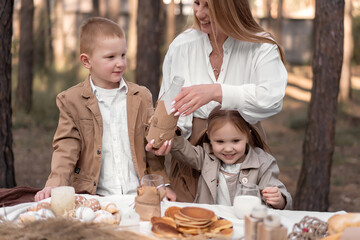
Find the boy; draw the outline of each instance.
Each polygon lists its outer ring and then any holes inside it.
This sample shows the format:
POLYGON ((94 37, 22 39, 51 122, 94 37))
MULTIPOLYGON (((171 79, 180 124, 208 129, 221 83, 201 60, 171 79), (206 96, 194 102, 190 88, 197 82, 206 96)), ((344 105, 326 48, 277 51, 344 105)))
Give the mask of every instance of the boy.
MULTIPOLYGON (((152 98, 149 90, 136 84, 125 81, 122 77, 127 65, 126 60, 126 42, 124 33, 119 25, 105 18, 96 17, 85 20, 80 29, 80 59, 83 66, 91 72, 85 81, 59 94, 56 101, 60 112, 58 127, 53 140, 54 153, 52 159, 51 173, 44 188, 35 195, 35 201, 50 197, 52 188, 54 187, 72 184, 76 192, 105 195, 116 194, 135 194, 141 178, 146 174, 160 174, 165 178, 165 184, 169 182, 165 171, 163 159, 145 152, 145 124, 152 113, 147 110, 152 108, 152 98)), ((171 200, 175 200, 176 195, 167 187, 167 197, 171 200)))

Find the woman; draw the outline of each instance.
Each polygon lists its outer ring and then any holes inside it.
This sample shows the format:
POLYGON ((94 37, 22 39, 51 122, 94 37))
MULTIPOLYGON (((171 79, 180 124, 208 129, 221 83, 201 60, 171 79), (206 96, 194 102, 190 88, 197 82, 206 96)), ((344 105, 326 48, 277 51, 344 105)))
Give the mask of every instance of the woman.
MULTIPOLYGON (((179 35, 170 45, 163 64, 163 79, 159 97, 170 85, 175 75, 185 78, 185 86, 179 95, 175 97, 172 111, 181 116, 177 122, 184 135, 194 145, 198 140, 199 134, 206 126, 205 120, 212 109, 217 105, 221 104, 223 109, 237 110, 245 120, 251 124, 257 124, 261 131, 260 121, 280 112, 287 82, 287 72, 284 65, 283 52, 272 36, 257 24, 251 13, 248 0, 195 0, 193 4, 194 16, 194 26, 179 35)), ((177 194, 177 200, 191 202, 195 198, 198 173, 192 172, 190 168, 172 158, 170 173, 171 186, 177 194)), ((166 143, 159 150, 150 150, 159 155, 165 155, 171 150, 171 144, 166 143)), ((147 150, 151 149, 151 144, 147 144, 147 150)))

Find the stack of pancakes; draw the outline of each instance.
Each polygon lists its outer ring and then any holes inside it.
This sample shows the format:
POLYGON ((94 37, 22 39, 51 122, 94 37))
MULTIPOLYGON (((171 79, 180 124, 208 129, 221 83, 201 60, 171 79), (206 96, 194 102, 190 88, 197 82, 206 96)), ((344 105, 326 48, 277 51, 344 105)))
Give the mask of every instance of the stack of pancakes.
POLYGON ((179 238, 197 235, 201 235, 205 237, 231 237, 233 233, 232 224, 231 222, 223 219, 219 220, 213 211, 207 209, 196 207, 186 207, 182 208, 173 206, 168 208, 165 212, 165 217, 154 217, 151 219, 152 227, 152 231, 156 236, 160 237, 175 238, 179 238))

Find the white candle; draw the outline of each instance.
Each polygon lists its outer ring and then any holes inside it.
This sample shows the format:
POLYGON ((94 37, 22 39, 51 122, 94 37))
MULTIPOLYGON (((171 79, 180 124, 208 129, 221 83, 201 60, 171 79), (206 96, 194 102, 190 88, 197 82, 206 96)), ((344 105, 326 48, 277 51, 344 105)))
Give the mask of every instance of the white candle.
POLYGON ((57 187, 52 189, 51 192, 51 207, 54 212, 56 216, 60 216, 64 215, 67 211, 74 209, 75 205, 75 192, 73 187, 69 186, 60 186, 62 187, 57 187))
POLYGON ((259 206, 261 205, 261 201, 259 197, 248 195, 239 195, 234 198, 234 204, 235 214, 238 218, 243 219, 244 215, 250 215, 250 214, 252 210, 255 206, 259 206))

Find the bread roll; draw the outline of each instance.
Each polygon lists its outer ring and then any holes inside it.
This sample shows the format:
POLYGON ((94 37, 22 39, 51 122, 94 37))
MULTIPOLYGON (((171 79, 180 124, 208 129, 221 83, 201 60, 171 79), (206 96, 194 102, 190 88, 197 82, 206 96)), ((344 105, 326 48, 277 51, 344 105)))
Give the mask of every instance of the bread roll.
POLYGON ((115 203, 109 203, 101 207, 101 209, 109 212, 112 214, 118 213, 119 211, 115 203))
POLYGON ((83 206, 85 207, 89 207, 95 212, 101 209, 101 208, 100 204, 98 200, 93 198, 94 199, 89 199, 85 201, 83 206))
POLYGON ((44 208, 49 209, 51 209, 51 204, 47 202, 42 202, 40 203, 39 203, 33 206, 28 208, 27 211, 33 211, 35 212, 39 210, 44 208))
POLYGON ((41 218, 36 212, 32 211, 27 211, 27 212, 20 214, 17 221, 19 225, 20 224, 24 224, 35 221, 41 218))
POLYGON ((75 195, 75 207, 79 207, 84 205, 84 204, 87 199, 84 197, 80 195, 75 195))
POLYGON ((328 219, 328 231, 330 235, 343 232, 345 228, 350 227, 360 227, 360 213, 349 213, 340 215, 338 214, 333 216, 328 219))
POLYGON ((113 224, 117 224, 118 220, 114 216, 110 214, 111 215, 105 214, 101 214, 97 215, 93 221, 95 223, 100 223, 113 224))
POLYGON ((110 216, 113 215, 109 212, 104 210, 99 210, 95 212, 95 217, 97 217, 99 215, 106 215, 110 216))

